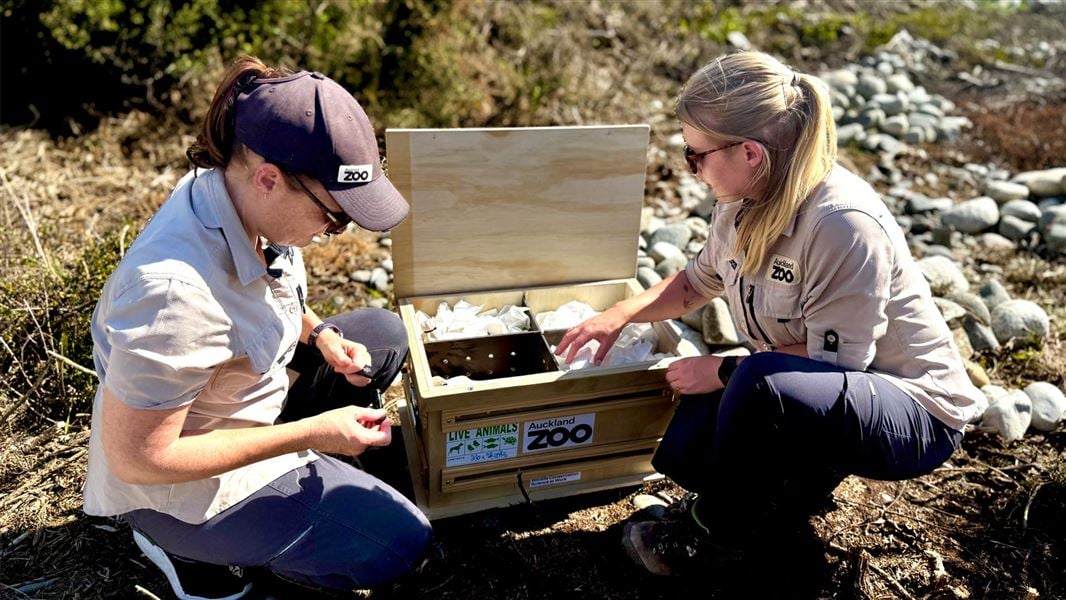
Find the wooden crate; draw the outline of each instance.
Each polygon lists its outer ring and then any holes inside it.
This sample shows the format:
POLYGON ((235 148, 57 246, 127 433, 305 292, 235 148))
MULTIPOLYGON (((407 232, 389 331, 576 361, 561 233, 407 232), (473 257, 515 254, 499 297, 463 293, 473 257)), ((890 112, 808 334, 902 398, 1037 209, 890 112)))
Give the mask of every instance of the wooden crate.
MULTIPOLYGON (((653 472, 649 461, 673 411, 673 402, 664 375, 671 358, 630 365, 563 372, 546 349, 562 335, 551 331, 427 344, 414 314, 419 310, 434 316, 440 303, 464 300, 488 309, 514 303, 538 314, 577 299, 600 311, 643 290, 634 277, 649 128, 642 126, 497 129, 389 130, 386 135, 389 177, 412 205, 411 216, 392 233, 396 296, 411 348, 401 420, 416 502, 432 519, 527 501, 564 496, 637 483, 653 472), (491 377, 464 385, 435 386, 431 378, 450 360, 461 362, 472 354, 491 377), (491 348, 521 348, 522 374, 499 377, 515 364, 493 354, 491 348)), ((659 351, 679 356, 698 355, 698 349, 658 322, 659 351)))

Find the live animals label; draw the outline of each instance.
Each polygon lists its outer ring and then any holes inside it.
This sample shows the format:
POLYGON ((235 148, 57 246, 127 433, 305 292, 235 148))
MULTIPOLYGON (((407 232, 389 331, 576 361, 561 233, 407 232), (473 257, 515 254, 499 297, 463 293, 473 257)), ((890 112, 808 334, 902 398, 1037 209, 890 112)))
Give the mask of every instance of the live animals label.
POLYGON ((518 423, 507 423, 464 430, 446 432, 445 449, 447 467, 496 461, 516 457, 518 452, 518 423))
POLYGON ((559 474, 543 477, 531 479, 529 484, 530 488, 537 488, 545 486, 577 481, 581 479, 581 472, 571 472, 569 473, 559 474))
POLYGON ((589 444, 593 440, 595 413, 584 414, 552 418, 525 422, 523 426, 523 444, 522 449, 524 453, 542 451, 589 444))

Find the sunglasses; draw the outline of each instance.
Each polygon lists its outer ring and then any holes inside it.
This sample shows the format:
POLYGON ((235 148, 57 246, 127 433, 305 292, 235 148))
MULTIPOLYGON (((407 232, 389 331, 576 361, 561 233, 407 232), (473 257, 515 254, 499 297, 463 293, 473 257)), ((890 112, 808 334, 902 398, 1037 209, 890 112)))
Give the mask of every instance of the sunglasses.
POLYGON ((686 144, 683 149, 684 158, 692 174, 697 174, 700 164, 704 157, 719 151, 724 150, 742 144, 743 140, 730 143, 720 147, 696 153, 686 144))
POLYGON ((316 204, 331 223, 327 228, 325 232, 326 235, 335 235, 346 231, 348 225, 352 220, 350 216, 342 211, 335 212, 330 210, 298 177, 291 173, 283 171, 284 175, 288 178, 296 182, 309 198, 316 204))

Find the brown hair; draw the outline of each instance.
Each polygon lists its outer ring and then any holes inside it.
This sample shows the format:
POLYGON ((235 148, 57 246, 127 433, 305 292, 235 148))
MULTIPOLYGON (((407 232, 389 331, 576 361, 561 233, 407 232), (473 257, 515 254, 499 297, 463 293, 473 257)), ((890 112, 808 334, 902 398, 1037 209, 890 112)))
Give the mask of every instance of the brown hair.
POLYGON ((816 77, 798 73, 767 54, 759 52, 739 52, 723 56, 705 66, 690 78, 679 95, 676 106, 678 118, 703 133, 729 141, 753 141, 763 147, 765 157, 752 183, 765 182, 764 196, 746 200, 744 216, 739 225, 733 253, 734 257, 746 253, 741 273, 749 276, 760 268, 771 246, 782 233, 801 204, 818 184, 827 176, 836 160, 836 133, 827 86, 816 77))
POLYGON ((269 67, 257 58, 249 55, 243 55, 238 57, 225 73, 215 93, 197 138, 186 151, 187 157, 195 166, 205 168, 226 167, 239 149, 234 137, 235 109, 237 97, 242 89, 255 79, 283 77, 292 73, 288 69, 269 67))

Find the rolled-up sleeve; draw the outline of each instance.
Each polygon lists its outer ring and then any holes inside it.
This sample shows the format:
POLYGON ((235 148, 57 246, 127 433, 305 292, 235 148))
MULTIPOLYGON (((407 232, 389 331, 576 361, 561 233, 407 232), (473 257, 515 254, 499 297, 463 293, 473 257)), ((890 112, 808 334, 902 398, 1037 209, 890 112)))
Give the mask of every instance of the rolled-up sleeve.
POLYGON ((888 322, 885 309, 891 292, 891 276, 894 264, 894 250, 889 236, 873 217, 859 211, 845 210, 832 213, 821 220, 813 231, 806 251, 803 313, 808 334, 807 345, 809 357, 852 370, 865 370, 874 360, 877 340, 887 332, 888 322))
POLYGON ((713 238, 708 241, 697 255, 690 260, 686 266, 685 271, 688 280, 695 290, 706 298, 712 299, 722 295, 724 288, 724 283, 715 266, 714 243, 713 238))
POLYGON ((230 338, 232 323, 216 300, 205 290, 181 281, 166 278, 140 280, 116 297, 101 317, 110 348, 109 358, 103 384, 127 405, 135 408, 168 409, 189 404, 207 384, 217 366, 232 357, 230 338))

